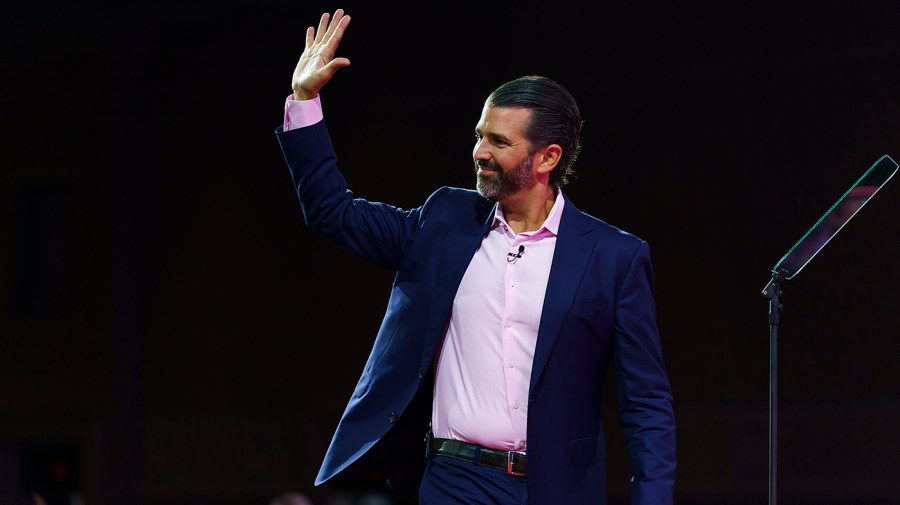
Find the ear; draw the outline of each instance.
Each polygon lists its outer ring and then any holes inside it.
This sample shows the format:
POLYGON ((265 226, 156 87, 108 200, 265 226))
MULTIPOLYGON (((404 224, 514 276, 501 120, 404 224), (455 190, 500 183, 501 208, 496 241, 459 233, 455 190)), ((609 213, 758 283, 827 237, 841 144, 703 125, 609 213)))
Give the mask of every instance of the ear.
POLYGON ((560 160, 562 152, 562 148, 557 144, 551 144, 539 150, 534 154, 538 157, 534 160, 537 168, 537 174, 549 173, 556 167, 560 160))

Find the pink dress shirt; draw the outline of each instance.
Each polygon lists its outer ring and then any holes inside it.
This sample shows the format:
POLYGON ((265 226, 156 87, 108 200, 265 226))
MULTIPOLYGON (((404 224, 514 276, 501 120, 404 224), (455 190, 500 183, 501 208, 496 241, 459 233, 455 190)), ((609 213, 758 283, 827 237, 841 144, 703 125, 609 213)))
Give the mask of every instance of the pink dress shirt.
MULTIPOLYGON (((526 450, 526 441, 529 385, 538 329, 564 201, 559 191, 553 206, 543 225, 536 231, 515 234, 506 221, 501 207, 497 206, 493 223, 487 235, 473 257, 464 275, 454 300, 446 334, 437 356, 432 417, 432 430, 435 437, 456 439, 502 450, 526 450)), ((284 131, 315 124, 323 118, 320 98, 294 102, 291 94, 285 102, 284 131)))
POLYGON ((537 336, 564 200, 559 192, 550 213, 541 228, 536 231, 515 234, 508 225, 499 205, 490 230, 473 257, 464 275, 453 303, 448 329, 438 355, 432 416, 432 430, 435 437, 461 440, 500 450, 525 450, 526 444, 529 385, 537 336), (520 250, 524 246, 520 257, 508 256, 520 250))
POLYGON ((283 131, 289 131, 294 129, 313 125, 323 119, 323 112, 319 95, 310 100, 297 101, 293 99, 293 93, 286 98, 285 105, 283 131))

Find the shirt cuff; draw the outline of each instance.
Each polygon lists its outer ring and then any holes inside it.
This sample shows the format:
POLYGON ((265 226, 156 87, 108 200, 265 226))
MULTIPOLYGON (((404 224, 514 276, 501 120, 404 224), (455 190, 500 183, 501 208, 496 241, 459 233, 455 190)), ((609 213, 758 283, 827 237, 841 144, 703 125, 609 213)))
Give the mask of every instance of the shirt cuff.
POLYGON ((299 101, 293 99, 293 95, 288 95, 285 104, 284 122, 283 129, 285 131, 310 126, 322 120, 323 114, 319 95, 312 99, 299 101))

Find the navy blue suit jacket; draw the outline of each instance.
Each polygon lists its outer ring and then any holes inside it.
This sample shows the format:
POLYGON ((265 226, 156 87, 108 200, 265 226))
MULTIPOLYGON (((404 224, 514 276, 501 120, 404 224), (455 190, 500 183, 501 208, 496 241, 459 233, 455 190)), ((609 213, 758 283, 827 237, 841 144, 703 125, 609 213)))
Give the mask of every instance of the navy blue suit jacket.
MULTIPOLYGON (((632 504, 655 505, 672 503, 675 466, 675 428, 671 392, 664 368, 656 322, 650 258, 646 242, 579 211, 567 198, 561 221, 539 328, 530 384, 527 436, 529 497, 533 505, 606 503, 606 458, 601 406, 608 364, 613 363, 619 394, 620 416, 632 473, 632 504)), ((350 465, 382 439, 404 414, 431 366, 446 325, 455 294, 472 256, 486 234, 496 206, 473 191, 444 187, 433 193, 421 207, 410 210, 354 198, 336 167, 336 159, 324 121, 309 127, 276 133, 293 178, 308 226, 358 254, 396 272, 387 309, 367 363, 338 426, 315 483, 320 484, 350 465)), ((421 457, 419 451, 407 457, 421 457)))

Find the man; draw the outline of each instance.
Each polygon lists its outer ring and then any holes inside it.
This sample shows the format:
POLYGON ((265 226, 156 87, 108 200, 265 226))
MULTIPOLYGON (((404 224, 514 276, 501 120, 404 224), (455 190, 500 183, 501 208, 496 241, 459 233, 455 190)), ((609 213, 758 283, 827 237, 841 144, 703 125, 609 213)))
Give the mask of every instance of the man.
MULTIPOLYGON (((665 373, 656 325, 649 251, 644 241, 578 211, 562 192, 579 149, 580 116, 574 100, 561 85, 542 77, 525 77, 503 85, 488 97, 476 129, 475 159, 478 191, 441 187, 421 207, 406 211, 387 205, 353 198, 338 170, 319 104, 319 90, 348 60, 334 55, 350 19, 340 9, 306 32, 306 47, 295 70, 283 128, 277 132, 308 226, 351 250, 396 272, 388 309, 367 364, 333 438, 316 482, 323 483, 375 446, 394 444, 404 420, 415 417, 411 405, 424 398, 430 414, 429 456, 418 493, 421 504, 480 503, 549 505, 606 503, 605 450, 601 410, 603 385, 609 362, 614 365, 627 450, 632 471, 632 504, 671 504, 674 483, 675 441, 671 391, 665 373)), ((421 453, 391 451, 396 458, 420 462, 421 453)))

